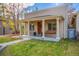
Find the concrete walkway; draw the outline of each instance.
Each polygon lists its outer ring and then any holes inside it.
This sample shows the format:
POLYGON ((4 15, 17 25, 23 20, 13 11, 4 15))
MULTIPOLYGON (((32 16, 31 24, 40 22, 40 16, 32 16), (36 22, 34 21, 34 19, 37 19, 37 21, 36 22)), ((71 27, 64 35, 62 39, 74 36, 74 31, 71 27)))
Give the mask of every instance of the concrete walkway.
POLYGON ((1 46, 0 47, 0 51, 1 51, 7 46, 5 45, 1 46))
POLYGON ((21 40, 17 40, 5 43, 0 44, 0 51, 4 50, 3 49, 9 45, 15 44, 21 42, 28 40, 29 39, 21 39, 23 40, 19 39, 21 40))

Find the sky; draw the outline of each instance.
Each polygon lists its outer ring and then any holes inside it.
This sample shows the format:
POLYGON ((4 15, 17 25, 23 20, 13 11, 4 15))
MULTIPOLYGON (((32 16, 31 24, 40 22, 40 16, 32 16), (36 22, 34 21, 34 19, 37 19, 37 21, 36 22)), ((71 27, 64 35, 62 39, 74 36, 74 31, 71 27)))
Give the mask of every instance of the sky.
POLYGON ((34 3, 36 4, 31 4, 31 7, 29 3, 29 6, 26 8, 24 9, 27 10, 29 12, 36 11, 37 10, 41 10, 54 7, 58 5, 59 5, 61 4, 51 3, 34 3))
MULTIPOLYGON (((35 3, 31 4, 27 4, 27 7, 25 9, 28 13, 31 12, 39 10, 41 10, 54 7, 64 4, 62 3, 35 3)), ((72 8, 76 9, 74 10, 77 11, 79 10, 79 3, 73 3, 72 6, 72 8)))
POLYGON ((77 10, 75 11, 79 11, 79 3, 74 3, 73 5, 73 9, 74 8, 77 10))
POLYGON ((55 7, 55 4, 53 3, 35 3, 37 4, 33 4, 35 5, 31 7, 37 7, 38 9, 39 10, 48 8, 55 7))

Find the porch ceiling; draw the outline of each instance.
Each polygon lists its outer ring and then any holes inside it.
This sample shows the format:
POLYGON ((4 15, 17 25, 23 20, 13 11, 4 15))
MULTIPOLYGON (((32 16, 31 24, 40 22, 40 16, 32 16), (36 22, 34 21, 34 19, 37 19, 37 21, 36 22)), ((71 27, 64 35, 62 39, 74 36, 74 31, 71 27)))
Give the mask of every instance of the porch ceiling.
POLYGON ((50 15, 46 15, 44 16, 39 16, 26 19, 22 20, 23 22, 32 21, 44 20, 49 20, 54 19, 54 20, 58 17, 60 17, 62 19, 64 18, 61 16, 56 16, 50 15))

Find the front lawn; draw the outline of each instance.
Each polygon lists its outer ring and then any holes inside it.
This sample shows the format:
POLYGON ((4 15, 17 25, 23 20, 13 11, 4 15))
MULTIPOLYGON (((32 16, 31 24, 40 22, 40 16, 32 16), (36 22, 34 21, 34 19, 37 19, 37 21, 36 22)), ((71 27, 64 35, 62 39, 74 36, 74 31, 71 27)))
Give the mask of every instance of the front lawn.
POLYGON ((14 45, 9 46, 6 48, 4 50, 1 54, 2 55, 15 56, 57 56, 70 55, 75 55, 79 56, 79 41, 72 41, 65 39, 62 40, 58 42, 42 41, 40 40, 31 40, 23 42, 18 43, 14 45))
POLYGON ((4 36, 5 37, 0 37, 0 44, 3 43, 9 42, 12 41, 17 40, 17 38, 6 37, 4 36))

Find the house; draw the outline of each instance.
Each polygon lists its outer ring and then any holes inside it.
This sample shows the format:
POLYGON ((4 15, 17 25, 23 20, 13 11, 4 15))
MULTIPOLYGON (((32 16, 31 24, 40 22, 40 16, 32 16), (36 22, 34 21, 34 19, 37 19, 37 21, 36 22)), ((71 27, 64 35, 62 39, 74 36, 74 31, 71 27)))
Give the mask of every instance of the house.
MULTIPOLYGON (((67 38, 68 36, 68 31, 69 19, 68 10, 68 6, 66 5, 62 5, 64 6, 59 6, 52 8, 47 9, 34 12, 29 13, 27 14, 25 19, 20 21, 21 25, 23 22, 24 28, 24 37, 26 37, 30 39, 34 39, 32 38, 37 39, 45 40, 54 41, 58 41, 62 38, 67 38)), ((79 27, 78 26, 79 24, 77 24, 78 29, 79 27)), ((21 33, 22 35, 21 31, 20 29, 20 35, 21 33)), ((77 19, 79 19, 78 16, 77 19)), ((21 30, 21 27, 19 27, 20 28, 21 30)))

